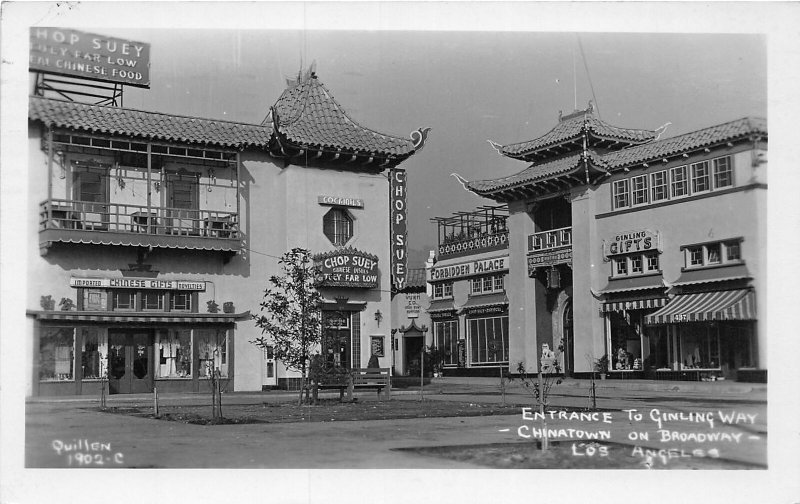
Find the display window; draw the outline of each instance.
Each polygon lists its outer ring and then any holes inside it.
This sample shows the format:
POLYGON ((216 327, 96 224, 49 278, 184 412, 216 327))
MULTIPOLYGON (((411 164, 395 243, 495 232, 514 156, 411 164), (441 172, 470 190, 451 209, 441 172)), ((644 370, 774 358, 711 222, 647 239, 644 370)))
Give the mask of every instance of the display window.
POLYGON ((716 369, 720 367, 719 335, 717 329, 709 324, 684 324, 680 328, 679 337, 681 364, 681 369, 716 369))
POLYGON ((155 346, 158 357, 158 365, 156 368, 156 378, 192 378, 192 344, 191 331, 187 329, 181 329, 179 330, 168 330, 157 331, 156 335, 155 346))
POLYGON ((446 366, 453 366, 458 365, 458 320, 447 320, 445 321, 438 321, 434 322, 434 335, 436 347, 443 352, 443 364, 446 366))
POLYGON ((43 381, 63 381, 74 380, 75 329, 71 327, 43 327, 41 333, 39 343, 39 379, 43 381))
POLYGON ((500 316, 498 317, 478 318, 468 319, 470 350, 470 364, 508 363, 508 316, 500 316))
POLYGON ((92 327, 81 327, 76 329, 80 336, 81 346, 81 355, 82 377, 85 380, 100 379, 105 375, 107 368, 107 360, 108 354, 107 337, 105 330, 92 327))
POLYGON ((611 368, 614 371, 642 370, 643 365, 642 356, 642 321, 643 315, 640 310, 631 310, 629 311, 613 311, 607 314, 610 337, 609 341, 611 368))
POLYGON ((228 377, 228 361, 227 357, 228 345, 228 334, 227 330, 202 329, 196 331, 197 335, 196 340, 198 347, 198 373, 201 378, 209 378, 213 372, 218 371, 220 377, 228 377))

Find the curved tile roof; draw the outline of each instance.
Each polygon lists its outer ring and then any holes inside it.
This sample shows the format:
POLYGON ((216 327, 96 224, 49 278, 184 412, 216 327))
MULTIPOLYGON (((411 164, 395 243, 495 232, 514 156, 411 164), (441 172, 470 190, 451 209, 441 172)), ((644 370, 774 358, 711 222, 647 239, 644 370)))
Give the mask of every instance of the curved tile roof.
MULTIPOLYGON (((524 184, 543 180, 561 175, 572 171, 576 169, 581 165, 583 158, 582 154, 578 153, 573 155, 546 162, 541 164, 535 164, 516 174, 498 179, 481 180, 473 181, 467 183, 468 188, 477 192, 488 192, 524 184)), ((596 166, 604 167, 605 164, 601 157, 589 150, 588 158, 596 166)))
MULTIPOLYGON (((681 135, 630 147, 602 155, 589 151, 589 158, 593 165, 609 171, 615 171, 635 164, 658 160, 675 155, 753 135, 767 136, 767 124, 765 119, 746 117, 681 135)), ((516 174, 496 179, 471 181, 466 183, 469 189, 481 195, 557 176, 575 169, 579 164, 581 157, 579 153, 541 164, 532 165, 516 174)))
POLYGON ((632 147, 604 155, 603 160, 613 169, 653 160, 657 160, 680 153, 717 144, 753 134, 768 135, 766 119, 745 117, 740 119, 724 123, 700 130, 642 145, 632 147))
POLYGON ((83 131, 113 135, 122 135, 146 139, 221 146, 238 148, 248 146, 264 147, 268 144, 271 133, 270 127, 219 120, 182 116, 117 107, 96 105, 31 96, 29 100, 29 119, 40 121, 49 125, 83 131))
POLYGON ((277 119, 276 130, 288 140, 295 144, 374 153, 388 155, 408 156, 416 150, 413 140, 384 134, 365 128, 349 117, 327 88, 319 81, 314 73, 311 72, 296 83, 292 83, 282 94, 273 107, 273 122, 277 119))
POLYGON ((649 130, 620 128, 609 124, 594 116, 591 108, 561 119, 554 128, 544 135, 532 140, 508 145, 499 145, 492 143, 501 155, 517 158, 533 152, 578 138, 584 130, 596 137, 617 140, 623 142, 639 144, 656 138, 657 132, 649 130))

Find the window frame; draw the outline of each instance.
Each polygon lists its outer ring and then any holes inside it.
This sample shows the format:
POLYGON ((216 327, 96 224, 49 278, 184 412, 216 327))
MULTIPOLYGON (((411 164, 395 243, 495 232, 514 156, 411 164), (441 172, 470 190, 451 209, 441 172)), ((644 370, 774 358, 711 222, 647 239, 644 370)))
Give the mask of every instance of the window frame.
POLYGON ((332 206, 323 216, 323 234, 329 241, 333 245, 339 247, 344 246, 353 239, 355 232, 355 219, 346 207, 336 206, 332 206), (345 230, 341 231, 339 226, 345 226, 345 230))
POLYGON ((684 270, 692 270, 706 268, 710 268, 738 264, 744 264, 744 260, 742 259, 741 246, 743 239, 739 238, 721 240, 681 246, 681 250, 684 254, 684 270), (719 261, 711 262, 709 250, 712 247, 719 247, 718 252, 719 261), (692 253, 699 254, 702 259, 702 263, 692 264, 692 253), (730 250, 736 250, 736 256, 731 259, 730 250))
POLYGON ((669 175, 668 170, 662 170, 650 174, 650 178, 651 196, 650 201, 652 202, 665 201, 670 199, 669 196, 670 192, 669 175), (663 179, 660 184, 656 184, 655 180, 658 175, 663 179), (657 189, 662 190, 662 197, 658 198, 656 196, 657 189))
POLYGON ((690 195, 690 187, 688 173, 688 166, 686 165, 679 166, 670 168, 670 199, 684 198, 690 195), (676 194, 676 184, 681 184, 683 188, 683 192, 680 194, 676 194), (681 173, 683 177, 679 180, 676 180, 675 173, 681 173))
POLYGON ((733 166, 733 161, 731 156, 723 156, 718 158, 714 158, 712 161, 711 177, 714 191, 715 190, 722 188, 734 187, 733 166), (719 185, 718 182, 720 174, 724 174, 728 181, 727 185, 719 185), (717 170, 722 163, 723 160, 726 169, 722 170, 717 170))
POLYGON ((649 178, 647 174, 631 176, 630 191, 630 206, 635 207, 649 204, 649 187, 648 180, 649 178), (644 182, 642 186, 637 186, 640 182, 644 182), (642 201, 639 201, 640 197, 642 201))
POLYGON ((615 209, 626 208, 630 207, 630 183, 628 178, 613 181, 612 188, 612 208, 615 209))
POLYGON ((708 160, 705 160, 690 164, 691 195, 707 193, 711 191, 711 165, 708 160), (704 180, 705 189, 698 189, 698 182, 704 180), (702 167, 704 171, 704 175, 698 175, 698 171, 702 167))

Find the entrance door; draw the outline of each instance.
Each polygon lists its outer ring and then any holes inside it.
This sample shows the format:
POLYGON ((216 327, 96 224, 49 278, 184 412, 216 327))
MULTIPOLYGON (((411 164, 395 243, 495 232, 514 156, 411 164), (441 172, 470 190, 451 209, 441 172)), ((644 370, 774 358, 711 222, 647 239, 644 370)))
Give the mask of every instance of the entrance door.
POLYGON ((404 335, 404 360, 406 375, 413 376, 419 376, 422 359, 421 353, 423 348, 423 335, 417 331, 410 331, 404 335))
POLYGON ((117 331, 109 330, 108 341, 109 390, 110 394, 127 393, 147 393, 153 391, 153 374, 152 370, 153 338, 152 331, 117 331))
POLYGON ((199 234, 199 214, 198 210, 199 192, 199 185, 196 175, 188 174, 169 175, 168 192, 169 220, 168 224, 171 234, 199 234))
POLYGON ((350 312, 326 312, 323 319, 324 329, 323 349, 326 366, 339 367, 348 369, 352 366, 351 349, 350 312))
POLYGON ((262 386, 269 387, 273 387, 277 386, 277 380, 276 365, 273 346, 267 346, 264 351, 264 359, 265 365, 262 386))

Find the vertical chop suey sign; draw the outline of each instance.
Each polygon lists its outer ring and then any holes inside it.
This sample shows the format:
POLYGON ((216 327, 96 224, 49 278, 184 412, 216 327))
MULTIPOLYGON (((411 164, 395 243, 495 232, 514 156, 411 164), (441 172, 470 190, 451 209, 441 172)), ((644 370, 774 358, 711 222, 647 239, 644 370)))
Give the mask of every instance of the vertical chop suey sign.
POLYGON ((399 169, 391 169, 390 173, 390 226, 391 232, 390 236, 391 242, 391 272, 395 288, 400 291, 406 286, 407 274, 407 252, 406 248, 407 234, 406 179, 406 171, 399 169))
POLYGON ((29 70, 124 84, 140 87, 149 88, 150 84, 149 72, 150 44, 83 32, 64 28, 42 27, 31 27, 30 32, 29 70))

